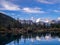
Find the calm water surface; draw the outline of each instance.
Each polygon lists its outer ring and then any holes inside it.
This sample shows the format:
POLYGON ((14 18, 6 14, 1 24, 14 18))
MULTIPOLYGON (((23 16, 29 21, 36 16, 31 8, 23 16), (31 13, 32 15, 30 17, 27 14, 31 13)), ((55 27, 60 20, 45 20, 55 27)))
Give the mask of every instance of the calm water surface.
POLYGON ((52 37, 50 34, 48 35, 42 36, 44 35, 40 36, 36 35, 35 37, 31 36, 27 35, 29 36, 23 36, 23 34, 20 38, 13 41, 5 45, 60 45, 60 38, 56 36, 57 37, 52 37))

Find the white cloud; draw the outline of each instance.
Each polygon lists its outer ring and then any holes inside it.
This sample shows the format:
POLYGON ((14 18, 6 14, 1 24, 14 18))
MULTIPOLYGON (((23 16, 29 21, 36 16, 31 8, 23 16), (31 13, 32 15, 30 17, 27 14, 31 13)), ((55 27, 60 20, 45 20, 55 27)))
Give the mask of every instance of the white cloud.
POLYGON ((0 3, 0 7, 1 5, 0 10, 8 10, 15 11, 19 11, 17 10, 22 11, 28 13, 43 13, 41 14, 45 13, 46 13, 46 12, 42 10, 42 9, 37 7, 33 8, 26 7, 20 8, 20 6, 15 4, 10 1, 5 0, 1 0, 0 3))
POLYGON ((27 7, 22 9, 24 12, 31 13, 45 13, 45 11, 42 11, 41 8, 30 8, 27 7))
POLYGON ((60 0, 37 0, 38 2, 46 4, 51 4, 60 3, 60 0))
POLYGON ((20 10, 19 6, 14 4, 10 2, 5 0, 1 0, 0 5, 3 7, 0 7, 0 10, 20 10))
POLYGON ((52 10, 55 12, 60 12, 60 10, 52 10))
POLYGON ((49 2, 45 0, 37 0, 41 3, 50 4, 52 4, 52 2, 49 2))
POLYGON ((60 20, 60 17, 56 18, 59 20, 60 20))

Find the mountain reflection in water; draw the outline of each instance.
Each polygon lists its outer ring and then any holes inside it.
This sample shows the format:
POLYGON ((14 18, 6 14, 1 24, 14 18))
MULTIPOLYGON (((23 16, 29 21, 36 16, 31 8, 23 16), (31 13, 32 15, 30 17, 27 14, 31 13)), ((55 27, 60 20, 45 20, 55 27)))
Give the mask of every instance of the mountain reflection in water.
POLYGON ((5 45, 60 45, 60 38, 58 36, 54 37, 52 37, 49 33, 47 36, 47 33, 44 37, 43 35, 41 36, 37 35, 35 36, 29 35, 25 36, 27 35, 22 35, 21 38, 15 40, 5 45))

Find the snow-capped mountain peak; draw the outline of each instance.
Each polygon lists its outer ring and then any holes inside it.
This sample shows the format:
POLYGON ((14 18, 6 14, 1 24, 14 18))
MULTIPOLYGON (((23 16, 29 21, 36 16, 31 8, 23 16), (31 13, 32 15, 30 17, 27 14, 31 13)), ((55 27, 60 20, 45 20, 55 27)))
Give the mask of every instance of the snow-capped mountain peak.
POLYGON ((41 19, 39 18, 35 20, 37 21, 35 22, 40 22, 41 19))

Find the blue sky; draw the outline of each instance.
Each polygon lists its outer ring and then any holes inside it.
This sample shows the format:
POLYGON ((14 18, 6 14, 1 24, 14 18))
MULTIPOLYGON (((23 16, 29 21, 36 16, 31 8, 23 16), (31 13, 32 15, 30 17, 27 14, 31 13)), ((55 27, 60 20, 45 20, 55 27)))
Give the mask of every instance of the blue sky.
POLYGON ((4 13, 16 19, 18 18, 21 19, 31 19, 31 17, 38 18, 45 18, 56 19, 60 17, 60 0, 0 0, 0 12, 4 13))

